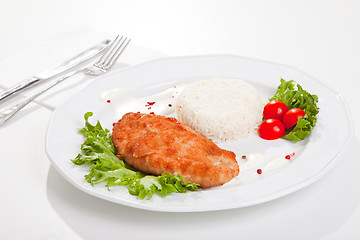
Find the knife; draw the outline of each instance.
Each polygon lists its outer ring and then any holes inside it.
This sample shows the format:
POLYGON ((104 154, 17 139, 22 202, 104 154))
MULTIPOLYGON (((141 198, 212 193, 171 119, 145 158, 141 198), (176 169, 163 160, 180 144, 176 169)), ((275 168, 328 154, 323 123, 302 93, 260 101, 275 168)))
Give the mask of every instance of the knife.
POLYGON ((102 51, 107 46, 110 41, 106 40, 92 47, 64 62, 44 70, 37 74, 26 79, 6 90, 0 93, 0 103, 6 98, 25 89, 35 85, 48 79, 56 76, 65 72, 70 69, 83 63, 90 59, 102 51))

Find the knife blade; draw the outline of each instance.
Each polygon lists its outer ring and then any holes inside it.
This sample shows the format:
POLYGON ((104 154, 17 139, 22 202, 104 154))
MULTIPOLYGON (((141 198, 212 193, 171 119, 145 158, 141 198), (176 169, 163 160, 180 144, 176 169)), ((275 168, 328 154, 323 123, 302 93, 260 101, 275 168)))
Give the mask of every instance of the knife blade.
POLYGON ((96 55, 106 48, 110 41, 109 40, 105 40, 77 55, 64 62, 44 70, 26 79, 4 91, 0 93, 0 103, 6 98, 12 95, 37 84, 51 78, 61 74, 72 68, 73 68, 89 60, 96 55))

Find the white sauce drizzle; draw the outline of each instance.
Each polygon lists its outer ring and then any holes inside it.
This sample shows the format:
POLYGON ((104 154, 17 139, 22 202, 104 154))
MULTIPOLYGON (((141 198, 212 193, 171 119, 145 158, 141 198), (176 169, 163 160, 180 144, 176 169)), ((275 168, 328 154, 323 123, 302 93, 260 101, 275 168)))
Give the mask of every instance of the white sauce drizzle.
POLYGON ((278 170, 285 166, 285 165, 290 163, 291 161, 285 158, 285 156, 278 156, 272 159, 263 167, 262 171, 266 172, 264 173, 272 172, 276 170, 278 170))
POLYGON ((263 166, 265 164, 266 160, 265 156, 263 154, 259 153, 247 153, 249 154, 245 154, 246 158, 245 163, 241 164, 240 165, 240 172, 245 171, 256 168, 259 168, 259 166, 263 166))
POLYGON ((102 101, 106 102, 110 101, 110 103, 113 109, 113 122, 116 122, 121 119, 123 115, 130 112, 152 113, 166 116, 172 114, 175 110, 176 100, 178 96, 187 84, 179 84, 157 94, 145 97, 139 98, 132 96, 128 89, 124 88, 117 88, 108 90, 102 93, 100 97, 102 101))
POLYGON ((277 156, 267 161, 265 155, 260 153, 249 153, 243 154, 247 157, 239 163, 240 171, 239 176, 233 179, 232 183, 242 183, 246 182, 250 180, 255 180, 259 177, 266 176, 274 173, 280 170, 284 167, 292 162, 295 156, 294 154, 288 155, 289 159, 286 158, 287 155, 277 156), (261 174, 257 173, 257 169, 261 169, 262 173, 261 174))

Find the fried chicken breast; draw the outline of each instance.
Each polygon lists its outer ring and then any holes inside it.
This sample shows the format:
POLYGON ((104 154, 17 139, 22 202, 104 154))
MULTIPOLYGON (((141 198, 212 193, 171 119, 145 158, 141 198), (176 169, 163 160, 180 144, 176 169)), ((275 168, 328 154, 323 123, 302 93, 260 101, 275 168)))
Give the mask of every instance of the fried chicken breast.
POLYGON ((179 174, 184 177, 184 181, 190 181, 198 184, 203 188, 218 186, 228 182, 239 174, 239 167, 234 153, 220 148, 213 142, 202 135, 197 133, 189 127, 181 123, 174 118, 152 114, 134 113, 126 113, 114 126, 112 134, 112 140, 118 152, 118 157, 123 160, 128 164, 141 171, 149 174, 160 175, 163 173, 179 174))

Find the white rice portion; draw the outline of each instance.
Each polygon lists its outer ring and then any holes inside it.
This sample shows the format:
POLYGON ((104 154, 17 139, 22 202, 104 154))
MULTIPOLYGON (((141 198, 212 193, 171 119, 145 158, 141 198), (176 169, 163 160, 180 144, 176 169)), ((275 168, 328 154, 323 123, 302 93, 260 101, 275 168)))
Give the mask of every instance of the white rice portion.
POLYGON ((262 120, 262 112, 263 106, 260 94, 253 86, 248 83, 238 79, 220 78, 214 78, 212 79, 204 80, 191 84, 184 89, 179 96, 176 103, 176 107, 177 117, 179 121, 189 126, 197 132, 202 134, 206 137, 213 140, 232 140, 247 137, 253 133, 256 133, 258 127, 262 120))

